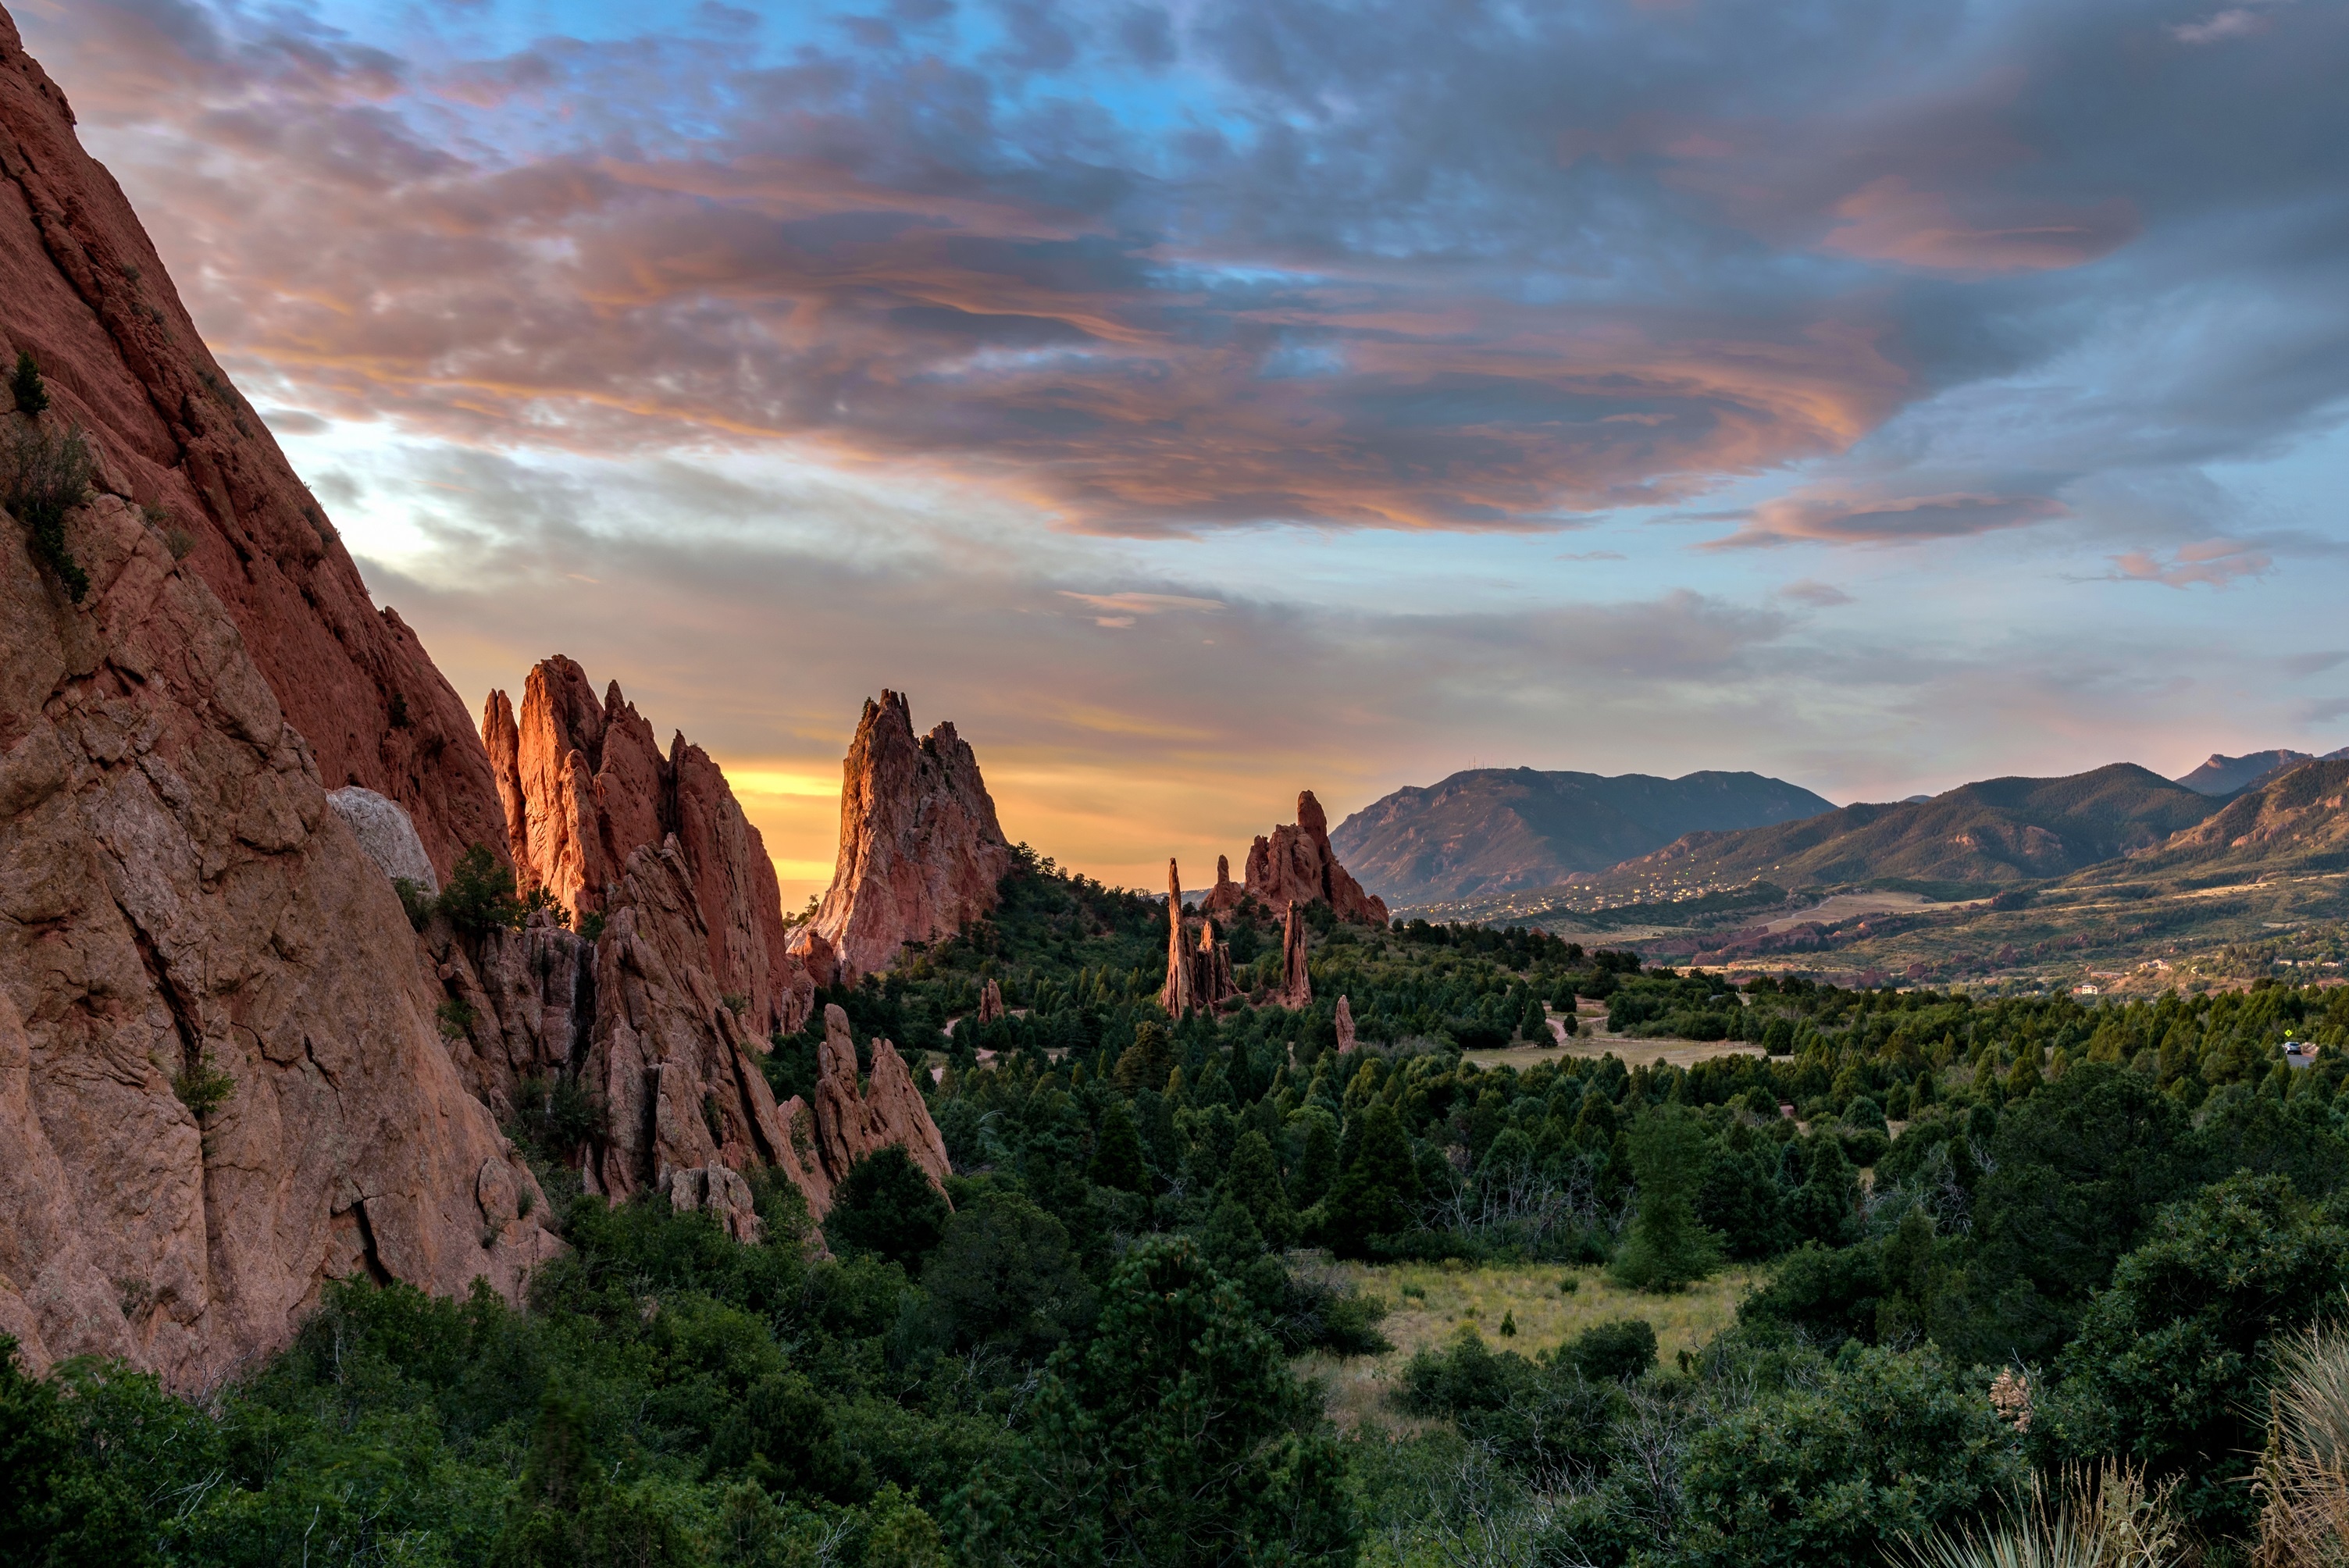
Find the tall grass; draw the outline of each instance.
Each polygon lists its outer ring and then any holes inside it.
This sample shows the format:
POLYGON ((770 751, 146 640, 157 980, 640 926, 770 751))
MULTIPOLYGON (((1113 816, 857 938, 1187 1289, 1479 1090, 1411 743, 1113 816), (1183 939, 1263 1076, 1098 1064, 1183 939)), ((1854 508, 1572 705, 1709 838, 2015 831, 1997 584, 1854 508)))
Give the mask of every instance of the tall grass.
POLYGON ((2054 1489, 2034 1475, 2029 1496, 2001 1524, 1953 1533, 1937 1532, 1891 1555, 1907 1568, 2172 1568, 2179 1562, 2178 1532, 2166 1506, 2168 1485, 2147 1491, 2142 1471, 2116 1461, 2107 1461, 2099 1470, 2067 1470, 2054 1489))
POLYGON ((2283 1346, 2277 1357, 2278 1380, 2271 1396, 2270 1438, 2256 1480, 2263 1504, 2255 1562, 2261 1568, 2332 1568, 2349 1563, 2349 1332, 2335 1325, 2313 1326, 2283 1346))

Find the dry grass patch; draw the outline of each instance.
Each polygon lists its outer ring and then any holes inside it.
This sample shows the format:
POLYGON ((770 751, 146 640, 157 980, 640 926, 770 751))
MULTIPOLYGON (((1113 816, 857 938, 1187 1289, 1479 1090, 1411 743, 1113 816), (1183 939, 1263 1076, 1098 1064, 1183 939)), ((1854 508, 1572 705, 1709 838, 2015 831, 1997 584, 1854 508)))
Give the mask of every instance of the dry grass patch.
POLYGON ((1382 1298, 1392 1310, 1380 1327, 1397 1348, 1385 1356, 1342 1360, 1319 1355, 1306 1358, 1299 1369, 1327 1382, 1329 1412, 1342 1430, 1370 1420, 1402 1434, 1425 1427, 1388 1408, 1385 1399, 1414 1351, 1447 1343, 1464 1325, 1475 1328, 1489 1346, 1526 1355, 1555 1347, 1599 1323, 1628 1317, 1646 1320, 1657 1334, 1660 1359, 1669 1365, 1681 1350, 1696 1350, 1733 1321, 1737 1303, 1763 1275, 1752 1267, 1729 1270, 1681 1294, 1648 1295, 1617 1286, 1599 1267, 1555 1264, 1342 1264, 1335 1269, 1365 1294, 1382 1298), (1514 1336, 1501 1333, 1505 1320, 1514 1324, 1514 1336), (1559 1288, 1569 1278, 1577 1284, 1570 1294, 1559 1288))

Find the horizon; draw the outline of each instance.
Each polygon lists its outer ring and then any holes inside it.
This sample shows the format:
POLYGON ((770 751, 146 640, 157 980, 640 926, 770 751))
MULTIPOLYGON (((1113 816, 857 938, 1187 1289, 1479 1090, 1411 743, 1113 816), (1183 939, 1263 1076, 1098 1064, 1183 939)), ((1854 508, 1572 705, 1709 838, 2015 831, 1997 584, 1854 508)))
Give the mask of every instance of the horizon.
POLYGON ((2131 761, 2174 779, 2212 754, 2332 750, 2349 707, 2349 647, 2324 646, 2345 537, 2335 476, 2349 465, 2348 204, 2334 167, 2349 109, 2325 84, 2349 33, 2337 6, 2075 4, 1892 15, 1853 3, 1806 24, 1703 6, 1460 13, 1446 29, 1285 5, 698 7, 657 30, 597 0, 478 0, 428 10, 308 0, 259 15, 209 0, 16 0, 16 22, 139 211, 204 335, 342 530, 378 604, 398 607, 471 710, 559 651, 717 758, 774 856, 789 908, 831 879, 842 758, 862 700, 887 686, 972 740, 1009 837, 1112 885, 1151 887, 1155 866, 1237 858, 1310 787, 1337 822, 1398 788, 1441 782, 1460 756, 1605 776, 1751 770, 1846 805, 2131 761))

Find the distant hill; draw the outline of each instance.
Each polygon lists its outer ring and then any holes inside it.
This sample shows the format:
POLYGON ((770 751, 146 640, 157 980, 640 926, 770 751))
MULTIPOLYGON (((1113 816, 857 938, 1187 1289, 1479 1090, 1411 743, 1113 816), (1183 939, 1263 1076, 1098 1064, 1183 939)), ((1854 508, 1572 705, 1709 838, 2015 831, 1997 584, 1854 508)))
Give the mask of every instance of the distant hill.
POLYGON ((1799 787, 1751 772, 1702 771, 1673 779, 1638 774, 1610 777, 1581 772, 1486 769, 1458 772, 1432 786, 1402 789, 1348 817, 1331 834, 1331 844, 1365 886, 1393 903, 1428 903, 1513 889, 1548 886, 1575 872, 1599 871, 1659 848, 1693 831, 1755 828, 1833 811, 1832 802, 1799 787))
POLYGON ((1599 881, 1610 887, 1728 885, 1760 877, 1785 886, 1893 878, 1975 884, 2064 876, 2117 856, 2153 849, 2220 810, 2214 799, 2133 764, 2116 764, 2079 775, 2053 779, 2009 778, 1969 784, 1923 801, 1853 805, 1803 820, 1735 832, 1694 832, 1653 853, 1617 866, 1599 881))
POLYGON ((2235 798, 2199 822, 2177 832, 2160 845, 2111 865, 2095 868, 2077 880, 2101 883, 2168 874, 2189 876, 2198 883, 2238 871, 2252 874, 2282 870, 2335 871, 2349 868, 2349 759, 2309 759, 2290 767, 2235 798))
POLYGON ((2292 766, 2312 760, 2339 760, 2349 758, 2349 747, 2319 757, 2287 749, 2278 748, 2233 757, 2214 753, 2203 764, 2175 781, 2206 795, 2229 795, 2265 779, 2292 766))

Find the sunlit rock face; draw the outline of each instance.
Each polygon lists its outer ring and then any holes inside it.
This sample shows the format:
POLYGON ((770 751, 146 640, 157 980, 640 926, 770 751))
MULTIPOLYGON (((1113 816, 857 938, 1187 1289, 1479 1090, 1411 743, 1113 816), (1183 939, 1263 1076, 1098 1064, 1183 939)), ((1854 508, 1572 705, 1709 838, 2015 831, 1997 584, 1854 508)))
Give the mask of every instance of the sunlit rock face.
POLYGON ((65 545, 88 586, 76 603, 57 572, 32 559, 23 528, 0 528, 0 1323, 38 1367, 76 1353, 119 1355, 184 1388, 212 1382, 284 1345, 329 1279, 359 1274, 460 1294, 479 1276, 509 1294, 554 1249, 534 1181, 444 1048, 416 939, 391 881, 328 800, 316 757, 282 709, 224 605, 162 532, 123 496, 107 491, 66 514, 65 545))
POLYGON ((885 689, 878 702, 867 701, 844 764, 840 843, 834 877, 813 918, 795 935, 793 947, 827 983, 843 984, 888 967, 908 943, 937 942, 996 906, 999 884, 1013 860, 971 747, 946 722, 916 739, 905 696, 885 689))
POLYGON ((444 876, 470 843, 505 854, 498 794, 461 703, 395 612, 377 608, 323 507, 299 480, 258 416, 213 361, 147 236, 113 178, 78 146, 65 96, 25 52, 13 20, 0 13, 0 369, 29 351, 40 365, 56 428, 80 427, 94 450, 99 489, 138 508, 189 573, 209 585, 248 659, 305 742, 327 789, 357 784, 398 802, 408 812, 436 870, 444 876))
POLYGON ((492 764, 507 840, 520 886, 541 891, 578 926, 586 916, 609 914, 635 852, 674 842, 708 951, 706 966, 719 995, 735 997, 741 1025, 761 1039, 773 1029, 794 1029, 806 1018, 814 988, 807 966, 789 953, 777 879, 760 832, 745 817, 721 771, 705 752, 676 734, 664 756, 650 727, 613 682, 600 699, 577 663, 557 655, 530 670, 518 714, 504 691, 492 691, 485 703, 481 736, 492 764))
POLYGON ((470 841, 505 853, 495 785, 454 696, 398 618, 374 610, 351 561, 247 404, 218 372, 119 190, 78 145, 66 103, 0 13, 0 361, 37 360, 42 391, 0 395, 11 472, 32 451, 53 464, 87 447, 88 480, 55 490, 64 552, 34 559, 29 516, 0 527, 0 1324, 36 1367, 83 1352, 121 1357, 182 1388, 209 1385, 284 1346, 328 1280, 357 1274, 461 1294, 479 1277, 512 1296, 530 1268, 556 1251, 534 1181, 442 1046, 435 995, 394 884, 326 792, 356 784, 374 849, 414 871, 445 873, 470 841))
POLYGON ((1254 899, 1268 915, 1284 913, 1289 904, 1327 903, 1340 919, 1359 923, 1384 925, 1390 917, 1383 901, 1366 892, 1340 861, 1330 843, 1325 813, 1310 789, 1299 795, 1297 821, 1254 839, 1247 860, 1243 880, 1236 884, 1228 879, 1226 864, 1219 859, 1217 882, 1201 905, 1211 913, 1236 912, 1244 899, 1254 899))

